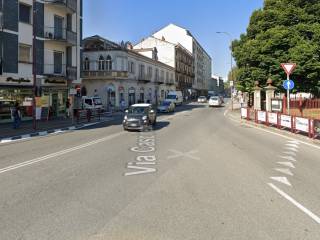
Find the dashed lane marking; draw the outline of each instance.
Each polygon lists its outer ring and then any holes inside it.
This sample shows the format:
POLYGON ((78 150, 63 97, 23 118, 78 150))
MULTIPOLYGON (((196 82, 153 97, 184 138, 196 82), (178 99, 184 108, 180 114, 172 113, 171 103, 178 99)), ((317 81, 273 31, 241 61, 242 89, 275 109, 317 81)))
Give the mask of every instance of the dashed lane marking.
POLYGON ((290 162, 276 162, 279 164, 289 167, 294 169, 296 167, 290 162))
POLYGON ((280 158, 284 159, 295 162, 298 161, 291 156, 279 156, 280 158))
POLYGON ((283 168, 275 168, 274 170, 278 171, 279 172, 283 173, 287 175, 293 176, 293 173, 289 170, 291 169, 283 168))

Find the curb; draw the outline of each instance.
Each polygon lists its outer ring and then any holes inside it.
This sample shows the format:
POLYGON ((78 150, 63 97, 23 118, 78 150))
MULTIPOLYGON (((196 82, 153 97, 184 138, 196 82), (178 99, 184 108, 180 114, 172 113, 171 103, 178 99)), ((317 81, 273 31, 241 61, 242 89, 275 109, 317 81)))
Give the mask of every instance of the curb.
POLYGON ((81 129, 87 127, 88 127, 99 124, 100 123, 112 121, 115 118, 111 117, 105 117, 107 118, 103 118, 101 121, 97 122, 83 124, 66 127, 62 128, 43 131, 27 134, 19 135, 11 137, 0 139, 0 144, 10 143, 14 142, 19 141, 30 139, 34 137, 41 137, 46 136, 59 134, 68 132, 81 129))

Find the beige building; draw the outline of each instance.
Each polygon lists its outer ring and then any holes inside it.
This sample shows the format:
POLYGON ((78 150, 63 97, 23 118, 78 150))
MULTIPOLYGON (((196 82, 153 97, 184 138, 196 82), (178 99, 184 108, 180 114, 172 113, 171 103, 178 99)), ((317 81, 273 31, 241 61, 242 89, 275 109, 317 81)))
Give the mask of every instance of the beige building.
POLYGON ((97 96, 101 97, 103 104, 106 108, 119 108, 122 100, 126 106, 136 103, 145 102, 156 104, 165 99, 167 93, 171 90, 175 90, 175 69, 172 67, 157 60, 157 51, 155 48, 145 49, 145 54, 150 54, 151 58, 143 55, 132 49, 131 43, 125 43, 118 44, 98 36, 93 36, 88 38, 84 39, 83 68, 83 87, 82 92, 89 96, 97 96))

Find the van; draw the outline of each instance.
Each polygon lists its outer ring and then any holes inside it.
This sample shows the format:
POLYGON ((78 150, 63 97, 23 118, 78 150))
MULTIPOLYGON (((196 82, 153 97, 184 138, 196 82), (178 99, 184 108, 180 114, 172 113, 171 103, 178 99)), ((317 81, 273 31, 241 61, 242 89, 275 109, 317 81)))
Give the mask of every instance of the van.
POLYGON ((82 98, 82 105, 83 109, 89 109, 93 110, 94 109, 98 109, 102 110, 103 108, 102 101, 100 97, 88 97, 86 96, 82 98))
POLYGON ((183 96, 181 91, 169 91, 165 100, 168 101, 174 102, 175 105, 182 105, 183 101, 183 96))

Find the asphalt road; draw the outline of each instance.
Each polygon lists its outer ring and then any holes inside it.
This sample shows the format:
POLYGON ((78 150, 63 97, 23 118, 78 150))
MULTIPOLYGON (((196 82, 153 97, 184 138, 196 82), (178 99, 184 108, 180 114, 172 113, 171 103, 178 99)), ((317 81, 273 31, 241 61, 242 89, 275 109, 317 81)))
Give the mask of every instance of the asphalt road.
POLYGON ((231 120, 224 116, 225 108, 208 108, 203 105, 195 104, 181 107, 177 114, 158 116, 158 124, 154 130, 143 133, 123 131, 119 119, 110 123, 55 136, 35 138, 29 141, 0 145, 0 240, 44 240, 48 239, 75 240, 100 240, 104 239, 121 240, 140 240, 229 239, 236 240, 279 239, 283 240, 320 239, 320 157, 320 148, 256 129, 231 120))

